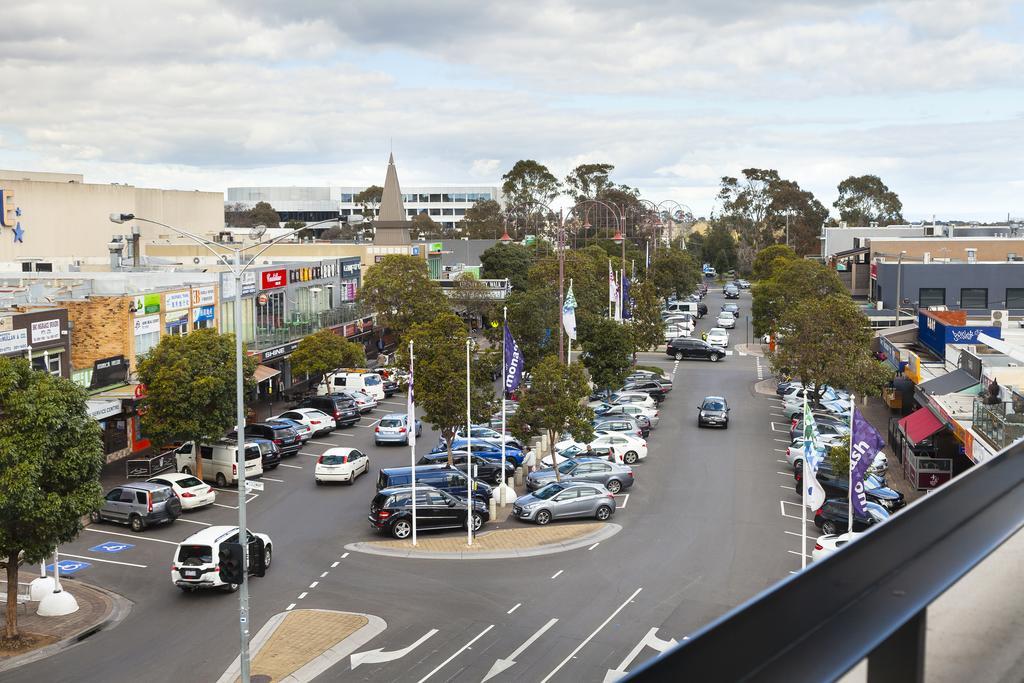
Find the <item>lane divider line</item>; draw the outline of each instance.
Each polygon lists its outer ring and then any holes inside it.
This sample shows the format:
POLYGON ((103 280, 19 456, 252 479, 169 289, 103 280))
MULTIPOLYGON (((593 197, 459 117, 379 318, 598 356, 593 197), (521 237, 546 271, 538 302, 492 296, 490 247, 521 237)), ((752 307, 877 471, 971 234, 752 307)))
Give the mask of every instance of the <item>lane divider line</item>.
POLYGON ((564 570, 560 570, 554 574, 551 578, 552 580, 557 578, 559 576, 564 572, 564 570))
POLYGON ((518 603, 506 612, 508 613, 506 614, 511 614, 515 611, 520 607, 522 603, 518 603))
POLYGON ((494 624, 490 625, 447 659, 425 676, 418 681, 418 683, 423 683, 445 666, 479 639, 489 631, 494 628, 494 624))

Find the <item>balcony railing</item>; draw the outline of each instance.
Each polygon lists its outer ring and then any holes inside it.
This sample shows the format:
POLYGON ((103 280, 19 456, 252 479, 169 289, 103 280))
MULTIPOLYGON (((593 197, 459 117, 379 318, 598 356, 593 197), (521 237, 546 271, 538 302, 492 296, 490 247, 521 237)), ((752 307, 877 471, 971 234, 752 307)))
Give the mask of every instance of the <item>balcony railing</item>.
POLYGON ((974 404, 973 415, 973 429, 982 435, 994 446, 998 449, 1004 448, 1016 441, 1024 438, 1024 413, 1016 411, 1012 402, 1002 402, 994 404, 986 404, 979 398, 974 404))
POLYGON ((335 308, 309 314, 297 314, 280 326, 272 328, 256 328, 255 339, 246 342, 247 349, 260 349, 277 346, 298 340, 322 329, 357 321, 372 313, 360 303, 347 303, 335 308))

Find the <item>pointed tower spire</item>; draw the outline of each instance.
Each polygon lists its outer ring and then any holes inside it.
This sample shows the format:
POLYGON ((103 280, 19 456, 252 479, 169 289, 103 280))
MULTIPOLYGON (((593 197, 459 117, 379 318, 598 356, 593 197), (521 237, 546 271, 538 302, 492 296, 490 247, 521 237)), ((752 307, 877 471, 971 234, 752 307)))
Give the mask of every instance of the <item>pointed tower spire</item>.
POLYGON ((375 243, 386 245, 410 245, 409 229, 410 225, 402 199, 402 195, 394 159, 392 152, 389 158, 378 217, 374 222, 375 232, 375 243))

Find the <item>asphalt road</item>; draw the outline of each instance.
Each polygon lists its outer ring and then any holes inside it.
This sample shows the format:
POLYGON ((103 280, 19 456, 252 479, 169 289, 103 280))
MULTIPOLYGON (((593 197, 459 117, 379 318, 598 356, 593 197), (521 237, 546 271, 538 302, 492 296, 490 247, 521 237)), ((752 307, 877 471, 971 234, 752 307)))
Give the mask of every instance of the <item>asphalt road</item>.
MULTIPOLYGON (((249 528, 270 534, 274 545, 273 563, 266 576, 251 581, 252 634, 272 615, 293 606, 365 612, 385 619, 388 629, 363 648, 401 651, 436 630, 416 647, 385 662, 362 664, 352 671, 347 660, 326 673, 322 680, 415 681, 482 680, 498 659, 515 659, 495 680, 603 680, 610 670, 629 670, 799 567, 794 522, 779 499, 796 500, 779 459, 784 434, 771 431, 773 401, 753 394, 752 385, 765 371, 754 357, 733 354, 722 362, 674 361, 660 354, 645 354, 641 361, 675 373, 675 387, 662 406, 661 424, 649 437, 650 457, 636 466, 637 480, 626 505, 613 518, 624 530, 595 547, 546 556, 512 560, 411 560, 344 552, 345 544, 378 538, 365 520, 378 468, 409 464, 409 448, 372 446, 372 423, 387 411, 403 411, 404 396, 396 396, 356 426, 310 442, 304 452, 264 477, 265 491, 249 498, 249 528), (312 477, 314 457, 332 445, 358 446, 370 452, 372 471, 352 486, 315 487, 312 477), (732 406, 728 430, 697 430, 695 408, 702 397, 724 394, 732 406)), ((174 524, 135 534, 120 526, 95 525, 62 549, 62 557, 92 563, 77 576, 125 595, 136 604, 121 626, 95 635, 62 654, 5 674, 5 680, 149 681, 216 680, 238 652, 237 594, 181 593, 169 581, 173 545, 207 524, 232 524, 236 519, 236 493, 219 492, 218 507, 188 514, 174 524), (112 554, 94 550, 106 541, 133 545, 112 554)), ((695 333, 711 327, 722 300, 720 287, 706 298, 711 312, 695 333)), ((750 300, 746 291, 740 301, 741 324, 730 341, 742 344, 750 300)), ((417 451, 426 453, 438 438, 425 426, 417 451)))

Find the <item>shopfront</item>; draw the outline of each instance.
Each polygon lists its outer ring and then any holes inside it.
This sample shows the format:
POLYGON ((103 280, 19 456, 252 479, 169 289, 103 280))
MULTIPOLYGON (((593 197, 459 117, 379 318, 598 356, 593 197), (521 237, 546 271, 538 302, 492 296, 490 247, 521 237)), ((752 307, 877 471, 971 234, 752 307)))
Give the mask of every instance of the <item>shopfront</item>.
POLYGON ((66 378, 70 377, 70 355, 68 317, 67 310, 63 308, 46 308, 0 315, 0 355, 30 359, 34 369, 66 378))

